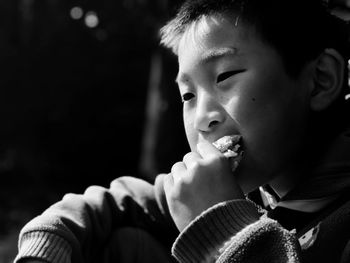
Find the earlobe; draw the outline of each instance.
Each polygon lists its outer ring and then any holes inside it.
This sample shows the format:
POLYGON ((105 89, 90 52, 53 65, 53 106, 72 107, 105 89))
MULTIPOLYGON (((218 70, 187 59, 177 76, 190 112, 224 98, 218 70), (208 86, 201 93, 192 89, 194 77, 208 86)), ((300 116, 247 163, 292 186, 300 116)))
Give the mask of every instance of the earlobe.
POLYGON ((343 86, 344 78, 345 62, 343 58, 337 50, 333 49, 325 49, 323 53, 319 56, 315 62, 314 75, 314 84, 310 94, 311 95, 310 102, 310 106, 313 111, 321 111, 325 109, 333 103, 337 99, 341 92, 343 86))

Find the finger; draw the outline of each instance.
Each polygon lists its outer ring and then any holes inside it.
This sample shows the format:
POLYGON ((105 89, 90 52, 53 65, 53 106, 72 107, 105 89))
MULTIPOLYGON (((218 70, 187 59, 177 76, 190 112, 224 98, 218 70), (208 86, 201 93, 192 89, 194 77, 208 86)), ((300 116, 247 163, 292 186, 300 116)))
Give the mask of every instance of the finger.
POLYGON ((172 186, 174 183, 173 177, 171 173, 167 173, 169 174, 162 174, 163 178, 163 184, 168 184, 166 185, 172 186))
POLYGON ((170 191, 172 188, 174 184, 174 180, 172 174, 170 173, 168 174, 163 175, 163 188, 165 193, 171 192, 170 191))
POLYGON ((210 143, 206 141, 202 142, 197 144, 197 150, 199 154, 203 157, 215 157, 219 155, 221 155, 220 151, 210 143))
POLYGON ((197 153, 195 152, 190 152, 188 153, 184 156, 183 161, 185 164, 187 168, 188 169, 192 168, 196 163, 198 163, 199 160, 203 158, 197 153))
POLYGON ((171 172, 171 176, 172 174, 174 184, 178 183, 181 179, 183 175, 186 171, 187 170, 186 165, 182 162, 176 162, 172 167, 171 172))

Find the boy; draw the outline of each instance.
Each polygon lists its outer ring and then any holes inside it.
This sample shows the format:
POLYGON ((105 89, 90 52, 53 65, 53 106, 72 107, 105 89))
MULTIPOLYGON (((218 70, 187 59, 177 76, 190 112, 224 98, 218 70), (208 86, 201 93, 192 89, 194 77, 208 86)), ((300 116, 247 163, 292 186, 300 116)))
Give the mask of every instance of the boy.
POLYGON ((173 165, 171 173, 159 175, 153 186, 141 180, 125 177, 116 179, 109 189, 91 187, 82 195, 70 194, 22 228, 16 262, 171 262, 170 245, 174 257, 181 262, 350 262, 350 134, 348 130, 348 103, 344 98, 347 91, 346 62, 348 58, 347 35, 341 21, 330 15, 322 1, 232 0, 200 0, 185 2, 176 17, 162 29, 162 43, 173 50, 178 57, 179 67, 177 81, 183 102, 183 115, 186 133, 191 150, 181 161, 173 165), (237 168, 232 173, 229 160, 211 144, 225 135, 240 135, 244 154, 237 168))

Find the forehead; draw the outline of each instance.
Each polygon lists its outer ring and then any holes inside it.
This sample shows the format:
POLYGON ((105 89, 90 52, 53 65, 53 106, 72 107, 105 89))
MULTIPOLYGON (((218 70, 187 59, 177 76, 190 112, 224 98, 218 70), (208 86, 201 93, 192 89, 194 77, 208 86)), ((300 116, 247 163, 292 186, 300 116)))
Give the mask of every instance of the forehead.
POLYGON ((256 52, 264 46, 257 34, 253 26, 245 24, 241 21, 239 21, 239 17, 233 18, 225 16, 205 16, 188 26, 179 42, 178 52, 179 70, 179 76, 181 76, 181 72, 186 72, 189 67, 200 66, 223 59, 243 56, 243 55, 256 52))
POLYGON ((215 15, 203 16, 199 19, 189 24, 185 30, 183 35, 180 41, 180 45, 184 43, 182 42, 195 41, 197 45, 204 41, 214 44, 218 40, 228 34, 231 36, 239 33, 240 37, 248 36, 251 30, 249 26, 244 24, 240 20, 240 16, 233 17, 226 15, 219 15, 215 15))
POLYGON ((179 42, 178 53, 179 60, 184 57, 195 51, 203 55, 200 57, 205 61, 215 53, 226 53, 227 50, 229 54, 247 51, 254 46, 264 46, 254 27, 240 21, 239 17, 233 18, 222 15, 217 15, 215 16, 205 16, 189 25, 183 34, 179 42))

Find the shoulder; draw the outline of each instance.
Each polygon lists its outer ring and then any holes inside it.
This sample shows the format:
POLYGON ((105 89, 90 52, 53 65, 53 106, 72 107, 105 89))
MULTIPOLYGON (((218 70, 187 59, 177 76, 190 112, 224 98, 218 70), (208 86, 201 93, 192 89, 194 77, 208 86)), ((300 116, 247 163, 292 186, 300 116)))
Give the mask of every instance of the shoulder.
POLYGON ((312 237, 312 243, 304 248, 302 252, 305 262, 346 262, 350 261, 350 200, 347 201, 330 212, 326 217, 322 218, 318 221, 316 220, 311 227, 304 231, 302 238, 306 236, 312 237), (342 261, 342 258, 345 258, 349 261, 342 261))

